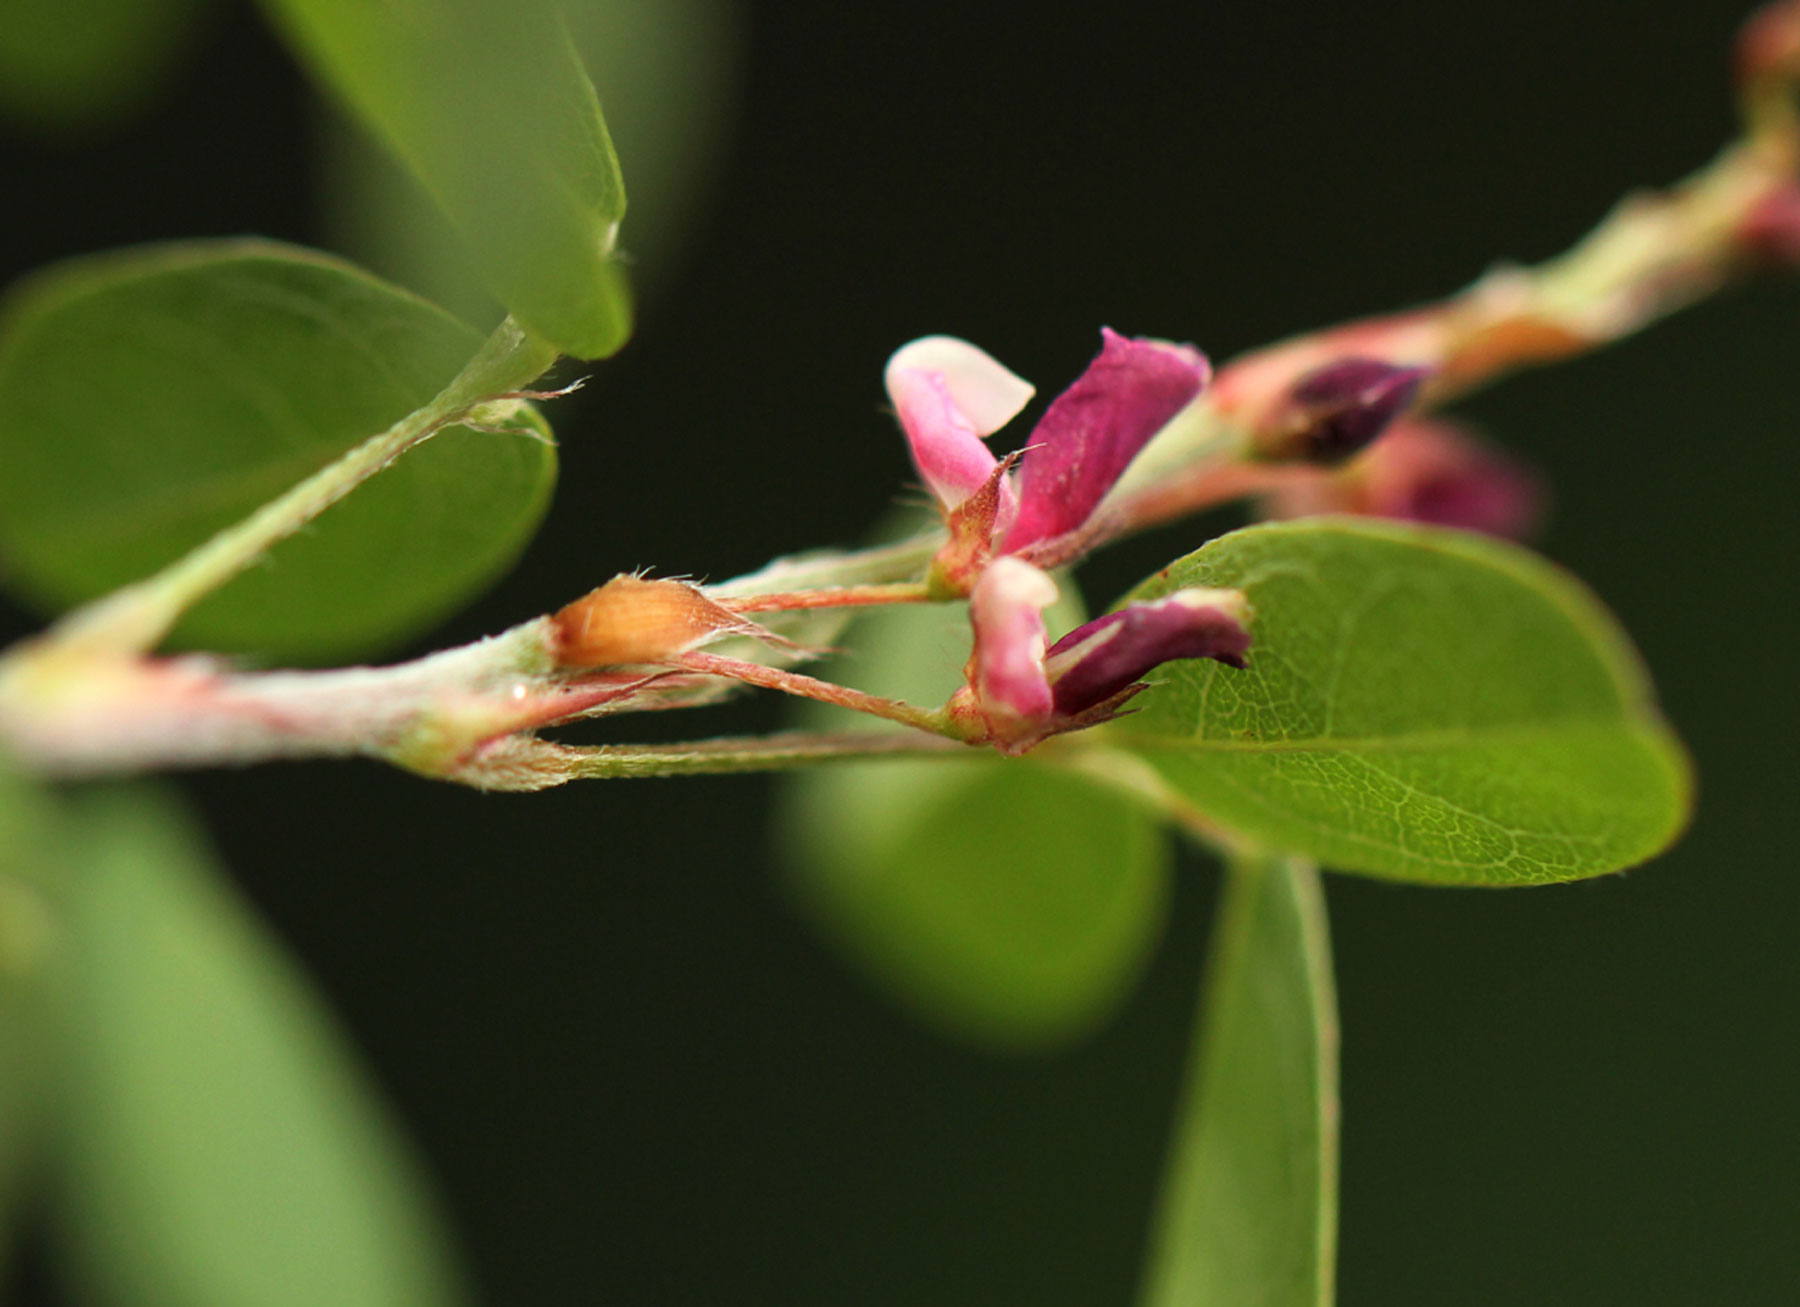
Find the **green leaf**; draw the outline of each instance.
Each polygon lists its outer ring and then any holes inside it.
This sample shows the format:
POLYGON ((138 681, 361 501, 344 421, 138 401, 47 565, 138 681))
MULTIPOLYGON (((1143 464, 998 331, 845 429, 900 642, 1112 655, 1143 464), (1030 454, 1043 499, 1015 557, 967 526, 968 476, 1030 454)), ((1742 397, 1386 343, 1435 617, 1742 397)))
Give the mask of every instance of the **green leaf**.
POLYGON ((6 0, 0 7, 0 111, 20 121, 58 127, 83 126, 120 117, 136 107, 162 83, 176 54, 187 44, 206 0, 82 0, 76 22, 65 0, 6 0))
MULTIPOLYGON (((734 0, 662 0, 624 5, 616 0, 560 0, 573 42, 596 85, 604 90, 606 124, 621 154, 631 162, 629 251, 631 283, 641 297, 652 298, 691 249, 711 190, 725 161, 723 145, 733 122, 737 56, 744 47, 734 0)), ((321 122, 318 167, 331 246, 472 321, 486 321, 496 311, 495 301, 441 209, 394 156, 347 118, 333 114, 321 122)))
POLYGON ((619 165, 594 92, 552 0, 412 0, 374 5, 363 0, 265 0, 265 5, 318 77, 404 161, 459 231, 488 286, 514 316, 563 351, 587 359, 616 352, 630 333, 630 308, 625 279, 612 254, 626 200, 619 165))
POLYGON ((58 949, 58 869, 49 849, 46 799, 0 758, 0 1280, 4 1280, 14 1217, 34 1172, 41 1163, 55 1049, 51 981, 58 949))
POLYGON ((152 794, 119 791, 91 797, 80 812, 87 853, 72 898, 73 965, 65 1020, 68 1042, 58 1217, 62 1248, 83 1301, 137 1307, 429 1307, 464 1300, 409 1159, 317 997, 202 853, 195 833, 152 794))
MULTIPOLYGON (((0 318, 0 545, 8 584, 38 606, 58 611, 153 572, 432 398, 482 345, 477 334, 435 308, 344 263, 294 247, 260 241, 223 241, 152 247, 61 263, 15 291, 0 318)), ((457 428, 442 432, 389 468, 195 609, 174 635, 178 644, 292 659, 321 659, 363 652, 419 632, 510 566, 543 515, 555 476, 555 452, 543 438, 457 428)))
POLYGON ((1262 846, 1299 852, 1338 869, 1439 884, 1519 885, 1592 876, 1642 861, 1667 847, 1684 823, 1690 795, 1685 755, 1653 706, 1648 682, 1625 638, 1596 599, 1566 574, 1525 550, 1484 537, 1389 523, 1313 520, 1246 529, 1218 539, 1140 586, 1140 598, 1192 585, 1242 588, 1256 609, 1249 672, 1194 661, 1169 664, 1113 737, 1150 761, 1188 802, 1262 846))
POLYGON ((1300 860, 1243 856, 1231 867, 1208 961, 1193 1052, 1153 1228, 1140 1307, 1329 1307, 1333 1300, 1337 1164, 1337 1026, 1325 908, 1317 871, 1300 860))
MULTIPOLYGON (((1077 776, 1033 763, 974 752, 963 760, 864 763, 820 770, 793 779, 785 826, 796 892, 804 909, 888 992, 926 1021, 992 1047, 1027 1048, 1062 1044, 1086 1033, 1111 1013, 1136 981, 1165 915, 1168 881, 1167 843, 1154 817, 1132 801, 1077 776)), ((833 674, 861 688, 929 704, 943 701, 957 684, 969 641, 966 609, 957 605, 874 613, 854 626, 851 643, 859 653, 833 674)), ((841 730, 847 723, 813 717, 814 724, 841 730)))

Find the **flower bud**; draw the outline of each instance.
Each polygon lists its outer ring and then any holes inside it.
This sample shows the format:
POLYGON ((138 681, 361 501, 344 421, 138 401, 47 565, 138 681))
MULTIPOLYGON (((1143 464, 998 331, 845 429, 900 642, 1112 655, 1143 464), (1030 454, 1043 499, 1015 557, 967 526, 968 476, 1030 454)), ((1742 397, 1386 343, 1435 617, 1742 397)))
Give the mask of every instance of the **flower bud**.
POLYGON ((1544 495, 1539 477, 1519 461, 1448 422, 1415 420, 1397 423, 1384 440, 1348 468, 1294 479, 1264 495, 1261 506, 1264 517, 1289 518, 1328 513, 1347 513, 1448 526, 1519 540, 1531 535, 1540 517, 1544 495))
POLYGON ((622 574, 558 611, 552 618, 554 649, 559 662, 566 667, 668 664, 679 655, 730 634, 772 639, 765 629, 710 599, 699 587, 685 582, 622 574))
POLYGON ((1208 658, 1242 670, 1246 665, 1245 655, 1251 644, 1248 603, 1240 591, 1188 588, 1155 601, 1133 603, 1075 629, 1050 648, 1043 661, 1058 718, 1074 719, 1098 709, 1114 707, 1151 669, 1176 659, 1208 658))
POLYGON ((1259 427, 1253 442, 1258 455, 1272 460, 1334 465, 1344 462, 1369 445, 1413 402, 1428 370, 1368 358, 1352 357, 1337 360, 1302 375, 1259 427))

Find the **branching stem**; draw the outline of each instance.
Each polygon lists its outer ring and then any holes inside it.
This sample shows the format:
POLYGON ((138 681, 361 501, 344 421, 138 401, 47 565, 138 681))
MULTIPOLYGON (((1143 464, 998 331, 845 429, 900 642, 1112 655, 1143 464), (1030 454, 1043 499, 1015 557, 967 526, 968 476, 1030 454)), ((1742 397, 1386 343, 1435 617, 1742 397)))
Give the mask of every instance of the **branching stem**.
POLYGON ((146 652, 155 648, 190 607, 256 561, 272 546, 295 533, 377 473, 439 431, 468 417, 485 423, 503 421, 525 400, 513 394, 556 362, 556 350, 509 319, 495 331, 467 366, 430 402, 354 448, 235 525, 226 528, 160 572, 72 612, 47 633, 51 642, 93 649, 146 652), (485 404, 496 411, 479 412, 485 404))

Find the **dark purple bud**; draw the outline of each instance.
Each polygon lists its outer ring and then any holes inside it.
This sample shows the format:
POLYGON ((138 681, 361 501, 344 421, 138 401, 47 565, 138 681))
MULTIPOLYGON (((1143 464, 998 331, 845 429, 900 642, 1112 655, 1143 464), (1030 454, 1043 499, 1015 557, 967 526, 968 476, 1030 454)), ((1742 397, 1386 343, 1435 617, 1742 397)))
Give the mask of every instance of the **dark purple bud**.
POLYGON ((1542 515, 1545 489, 1538 475, 1510 455, 1441 420, 1406 419, 1396 424, 1375 448, 1353 466, 1336 472, 1304 468, 1282 469, 1291 474, 1262 498, 1261 515, 1281 519, 1328 513, 1349 513, 1448 526, 1516 539, 1529 538, 1542 515))
POLYGON ((1240 592, 1225 590, 1188 589, 1156 601, 1133 604, 1088 623, 1065 636, 1047 651, 1044 666, 1051 685, 1054 708, 1059 717, 1074 717, 1099 707, 1131 687, 1156 666, 1175 659, 1209 658, 1241 669, 1252 640, 1246 628, 1249 607, 1240 592))
POLYGON ((1373 359, 1351 357, 1328 364, 1307 373, 1293 384, 1286 399, 1257 438, 1258 452, 1270 459, 1332 465, 1344 462, 1365 448, 1411 405, 1429 369, 1404 366, 1373 359))
POLYGON ((1003 542, 1005 552, 1016 553, 1036 543, 1080 529, 1136 455, 1163 426, 1203 390, 1211 375, 1206 358, 1191 347, 1144 339, 1131 339, 1103 329, 1103 350, 1076 382, 1053 402, 1033 432, 1019 471, 1020 511, 1003 542))
POLYGON ((1528 538, 1541 516, 1545 492, 1540 480, 1524 463, 1442 422, 1409 422, 1399 429, 1367 460, 1360 497, 1366 513, 1465 529, 1515 539, 1528 538))

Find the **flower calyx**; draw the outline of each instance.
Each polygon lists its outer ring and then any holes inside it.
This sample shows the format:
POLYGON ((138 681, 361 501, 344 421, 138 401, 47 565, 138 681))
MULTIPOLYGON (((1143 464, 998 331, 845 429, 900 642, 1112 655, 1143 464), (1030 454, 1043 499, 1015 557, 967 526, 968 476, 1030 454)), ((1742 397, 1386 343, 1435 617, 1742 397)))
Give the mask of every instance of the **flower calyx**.
POLYGON ((551 643, 557 663, 568 670, 606 667, 679 665, 681 656, 721 639, 739 635, 783 647, 794 647, 786 640, 707 595, 701 587, 688 582, 621 574, 551 615, 551 643))

